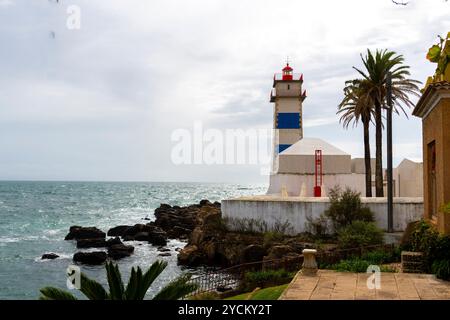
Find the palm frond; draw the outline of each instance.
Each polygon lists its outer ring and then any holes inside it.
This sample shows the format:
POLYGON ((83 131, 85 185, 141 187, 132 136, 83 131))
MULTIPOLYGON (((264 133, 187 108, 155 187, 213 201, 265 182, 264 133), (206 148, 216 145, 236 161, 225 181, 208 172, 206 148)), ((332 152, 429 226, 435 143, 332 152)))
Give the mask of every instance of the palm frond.
POLYGON ((191 293, 197 289, 198 285, 194 283, 190 282, 191 276, 190 274, 186 274, 179 277, 164 287, 152 300, 177 300, 191 293))
POLYGON ((101 284, 96 281, 89 278, 85 275, 86 274, 81 273, 81 286, 80 291, 90 300, 104 300, 108 299, 108 294, 101 284))
POLYGON ((41 296, 38 298, 41 300, 78 300, 74 295, 69 292, 66 291, 58 288, 52 287, 45 287, 41 289, 40 290, 41 296))
POLYGON ((112 300, 123 300, 124 298, 124 286, 118 266, 110 262, 107 262, 105 266, 106 267, 108 284, 109 286, 110 294, 109 298, 112 300))

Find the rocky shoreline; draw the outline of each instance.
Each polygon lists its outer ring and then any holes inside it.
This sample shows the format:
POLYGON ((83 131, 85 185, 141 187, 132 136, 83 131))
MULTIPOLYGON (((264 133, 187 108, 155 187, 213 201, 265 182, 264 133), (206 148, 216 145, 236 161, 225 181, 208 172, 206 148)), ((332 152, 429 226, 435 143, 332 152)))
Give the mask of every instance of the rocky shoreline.
MULTIPOLYGON (((303 249, 315 247, 315 245, 309 242, 301 235, 291 236, 269 233, 239 232, 228 230, 226 224, 222 218, 220 203, 203 200, 199 203, 183 207, 162 204, 155 211, 155 221, 144 224, 126 225, 115 226, 106 232, 94 227, 71 226, 65 240, 76 241, 76 249, 102 248, 107 251, 79 251, 74 254, 73 260, 78 263, 95 265, 104 263, 107 259, 116 260, 133 255, 134 247, 125 243, 129 241, 142 241, 158 247, 161 256, 170 255, 165 247, 169 239, 178 239, 187 241, 187 245, 178 252, 178 264, 191 267, 208 266, 225 267, 245 263, 284 258, 294 258, 299 256, 303 249)), ((55 259, 58 255, 51 253, 45 253, 41 259, 55 259)))

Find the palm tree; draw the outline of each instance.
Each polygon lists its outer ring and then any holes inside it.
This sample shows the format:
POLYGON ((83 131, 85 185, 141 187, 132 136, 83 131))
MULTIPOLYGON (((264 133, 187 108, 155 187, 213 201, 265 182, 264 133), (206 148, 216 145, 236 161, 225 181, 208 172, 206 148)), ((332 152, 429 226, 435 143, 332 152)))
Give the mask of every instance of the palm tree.
MULTIPOLYGON (((90 279, 81 272, 81 286, 80 291, 90 300, 143 300, 148 289, 154 281, 167 266, 167 262, 157 261, 150 266, 150 267, 144 274, 140 268, 132 268, 130 277, 127 286, 124 286, 118 266, 112 263, 106 263, 107 280, 109 287, 109 292, 106 291, 101 284, 94 280, 90 279)), ((177 278, 171 282, 162 289, 153 298, 153 300, 176 300, 181 298, 197 289, 197 285, 189 282, 191 275, 186 274, 177 278)), ((45 287, 40 290, 41 294, 40 300, 78 300, 75 296, 67 291, 52 287, 45 287)))
POLYGON ((346 129, 353 121, 353 126, 357 126, 358 122, 361 121, 363 125, 364 145, 365 175, 366 197, 372 197, 372 172, 371 165, 370 142, 369 126, 374 114, 373 102, 370 95, 365 94, 369 84, 367 80, 356 79, 352 80, 346 81, 346 86, 344 89, 344 97, 342 101, 339 105, 337 114, 341 114, 340 121, 346 129))
POLYGON ((375 119, 376 133, 375 137, 376 147, 376 166, 375 170, 376 192, 376 197, 383 197, 383 183, 382 160, 382 109, 386 107, 385 101, 386 95, 386 77, 389 72, 391 73, 392 85, 393 111, 398 114, 400 109, 407 117, 407 115, 401 104, 405 105, 409 108, 414 106, 408 95, 411 94, 418 96, 419 89, 417 85, 419 81, 406 78, 410 75, 409 66, 403 64, 404 60, 403 55, 397 55, 394 51, 380 50, 376 50, 375 55, 368 49, 365 57, 361 56, 365 68, 365 72, 355 67, 352 67, 358 71, 367 82, 366 93, 373 100, 375 112, 375 119))

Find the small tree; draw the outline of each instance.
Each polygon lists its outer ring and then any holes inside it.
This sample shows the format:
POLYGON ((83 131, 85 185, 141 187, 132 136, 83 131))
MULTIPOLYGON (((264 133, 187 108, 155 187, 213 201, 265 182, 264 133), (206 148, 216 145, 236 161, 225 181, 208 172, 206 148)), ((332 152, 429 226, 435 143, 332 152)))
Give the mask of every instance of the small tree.
MULTIPOLYGON (((90 300, 143 300, 148 289, 155 280, 167 266, 167 262, 161 261, 155 261, 144 274, 140 268, 132 268, 130 277, 127 286, 125 287, 119 270, 117 265, 109 262, 105 265, 109 289, 108 293, 101 284, 94 280, 88 278, 85 274, 81 273, 81 286, 80 291, 90 300)), ((162 289, 153 298, 153 300, 177 300, 194 291, 197 289, 197 285, 189 282, 191 275, 186 274, 177 278, 171 282, 162 289)), ((41 294, 40 300, 77 300, 77 298, 71 293, 61 289, 52 287, 45 287, 40 290, 41 294)))

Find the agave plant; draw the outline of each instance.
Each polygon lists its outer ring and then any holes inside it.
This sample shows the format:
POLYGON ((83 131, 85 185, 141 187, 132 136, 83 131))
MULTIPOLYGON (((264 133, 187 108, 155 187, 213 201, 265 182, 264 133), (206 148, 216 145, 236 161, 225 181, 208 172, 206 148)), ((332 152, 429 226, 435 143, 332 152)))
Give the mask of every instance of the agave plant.
MULTIPOLYGON (((87 277, 85 274, 81 273, 81 286, 80 291, 90 300, 143 300, 147 291, 154 281, 167 266, 167 262, 161 261, 155 261, 144 274, 140 267, 132 268, 130 277, 127 285, 125 286, 122 280, 121 274, 117 265, 109 262, 105 265, 109 290, 109 292, 98 282, 87 277)), ((160 290, 153 298, 153 300, 176 300, 181 298, 197 289, 197 285, 188 281, 192 278, 190 274, 184 274, 171 282, 160 290)), ((43 300, 78 300, 72 293, 58 288, 50 287, 45 287, 40 290, 41 294, 40 299, 43 300)))

